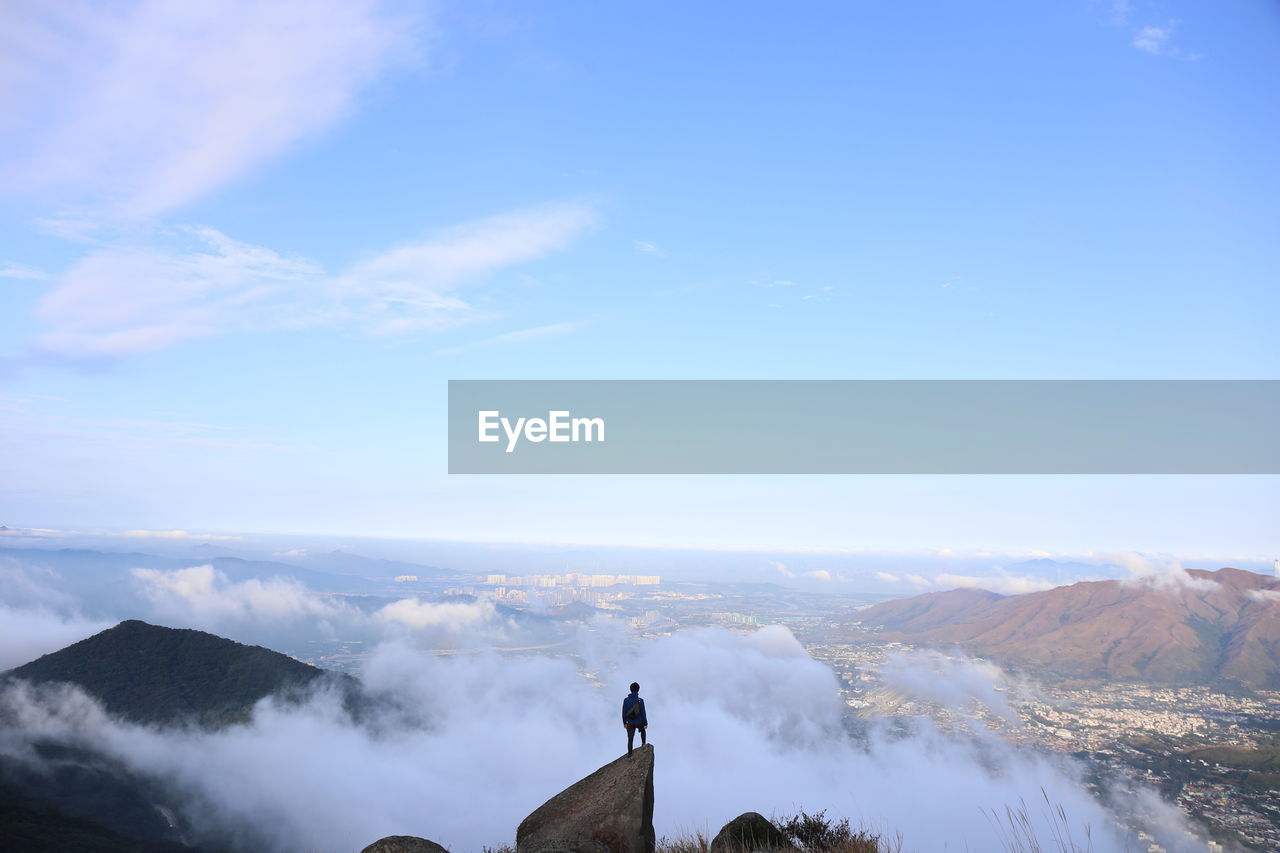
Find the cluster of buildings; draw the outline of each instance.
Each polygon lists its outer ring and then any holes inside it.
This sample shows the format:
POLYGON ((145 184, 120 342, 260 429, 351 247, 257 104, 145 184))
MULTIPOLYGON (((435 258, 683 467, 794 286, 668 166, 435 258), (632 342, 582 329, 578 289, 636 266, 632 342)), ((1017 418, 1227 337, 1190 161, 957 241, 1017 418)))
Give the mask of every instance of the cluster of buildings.
POLYGON ((657 588, 661 583, 661 577, 656 575, 630 575, 568 573, 523 575, 489 574, 484 576, 477 586, 450 587, 443 591, 445 595, 462 595, 488 597, 512 605, 560 606, 580 603, 603 609, 619 609, 619 603, 627 599, 635 587, 657 588))
POLYGON ((1238 807, 1239 790, 1233 786, 1201 782, 1191 782, 1184 785, 1178 795, 1177 801, 1184 811, 1197 814, 1217 824, 1228 828, 1256 849, 1275 850, 1280 838, 1280 829, 1273 814, 1270 818, 1252 809, 1238 807))
POLYGON ((605 588, 615 586, 655 586, 661 583, 661 576, 568 573, 556 575, 548 574, 539 574, 524 576, 510 576, 503 574, 488 574, 484 583, 489 586, 522 587, 531 587, 545 589, 568 587, 573 588, 605 588))
POLYGON ((562 606, 577 603, 583 603, 599 609, 616 609, 618 602, 625 600, 627 594, 620 592, 609 592, 599 589, 566 586, 553 588, 496 586, 490 592, 495 599, 510 604, 527 604, 535 602, 543 606, 562 606))

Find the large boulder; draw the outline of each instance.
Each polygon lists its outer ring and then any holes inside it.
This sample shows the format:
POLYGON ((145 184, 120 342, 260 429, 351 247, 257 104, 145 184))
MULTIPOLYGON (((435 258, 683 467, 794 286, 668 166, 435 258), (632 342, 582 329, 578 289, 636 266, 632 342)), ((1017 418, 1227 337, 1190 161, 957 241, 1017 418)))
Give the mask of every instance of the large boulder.
POLYGON ((744 851, 767 850, 793 850, 794 846, 779 829, 761 814, 754 812, 747 812, 726 823, 712 841, 710 847, 711 853, 740 853, 744 851))
POLYGON ((446 849, 439 844, 423 838, 411 836, 397 836, 386 836, 374 842, 363 849, 360 853, 449 853, 446 849))
POLYGON ((567 841, 561 840, 549 842, 543 845, 535 845, 532 849, 534 853, 610 853, 610 848, 600 841, 595 840, 577 841, 567 841))
POLYGON ((654 761, 653 745, 645 745, 599 769, 553 797, 524 819, 517 830, 516 845, 517 853, 548 853, 552 851, 575 851, 583 853, 597 848, 589 842, 598 842, 611 853, 654 853, 655 835, 652 821, 654 801, 653 771, 654 761))

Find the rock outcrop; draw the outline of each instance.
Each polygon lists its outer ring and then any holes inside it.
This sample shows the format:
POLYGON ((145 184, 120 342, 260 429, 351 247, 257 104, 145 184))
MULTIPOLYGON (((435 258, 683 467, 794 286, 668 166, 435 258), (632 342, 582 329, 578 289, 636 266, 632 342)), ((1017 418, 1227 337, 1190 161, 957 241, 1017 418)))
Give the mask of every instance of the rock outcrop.
POLYGON ((517 830, 516 845, 517 853, 549 853, 553 851, 571 851, 585 853, 600 849, 590 842, 596 842, 612 853, 654 853, 655 835, 652 821, 654 802, 653 770, 654 762, 653 745, 647 745, 604 766, 553 797, 524 819, 517 830))
POLYGON ((740 853, 744 851, 767 850, 792 850, 795 846, 767 819, 757 812, 747 812, 726 823, 712 841, 710 847, 711 853, 740 853))
POLYGON ((448 853, 447 849, 436 843, 420 837, 395 835, 382 838, 365 847, 360 853, 448 853))

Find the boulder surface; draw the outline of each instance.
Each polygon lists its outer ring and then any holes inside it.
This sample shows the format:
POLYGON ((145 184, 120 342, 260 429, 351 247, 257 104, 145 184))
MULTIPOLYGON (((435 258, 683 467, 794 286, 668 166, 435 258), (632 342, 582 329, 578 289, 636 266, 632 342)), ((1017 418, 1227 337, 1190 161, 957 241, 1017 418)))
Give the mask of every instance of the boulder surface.
POLYGON ((436 843, 420 837, 395 835, 382 838, 365 847, 360 853, 448 853, 447 849, 436 843))
POLYGON ((654 802, 653 772, 654 762, 653 745, 646 745, 604 766, 554 796, 524 819, 517 830, 516 845, 517 853, 538 853, 542 851, 590 849, 586 842, 599 842, 611 853, 654 853, 655 835, 652 821, 654 802))
POLYGON ((710 847, 711 853, 738 853, 742 851, 767 850, 792 850, 794 846, 773 823, 757 812, 747 812, 726 823, 712 841, 710 847))

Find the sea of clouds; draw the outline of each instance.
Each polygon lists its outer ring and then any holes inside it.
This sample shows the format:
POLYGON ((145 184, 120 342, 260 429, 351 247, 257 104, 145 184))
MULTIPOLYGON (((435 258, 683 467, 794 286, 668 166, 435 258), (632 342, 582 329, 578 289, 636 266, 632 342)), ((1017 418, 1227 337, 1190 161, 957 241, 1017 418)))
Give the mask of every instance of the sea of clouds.
MULTIPOLYGON (((165 614, 164 624, 235 632, 255 620, 325 620, 330 630, 375 624, 383 631, 362 675, 367 690, 378 699, 375 712, 355 722, 336 695, 319 691, 303 704, 258 703, 251 722, 217 731, 137 726, 113 718, 78 690, 11 686, 0 694, 0 712, 16 722, 0 741, 0 750, 21 756, 33 738, 52 737, 90 747, 158 779, 189 804, 184 811, 199 835, 233 835, 246 849, 352 851, 388 834, 422 835, 460 853, 512 842, 520 820, 552 795, 626 751, 619 707, 628 683, 639 680, 647 702, 655 751, 655 823, 659 836, 699 831, 711 834, 744 810, 778 814, 822 809, 890 836, 900 833, 907 851, 1002 850, 1010 834, 1005 808, 1024 808, 1046 850, 1063 831, 1099 853, 1135 849, 1133 833, 1116 829, 1113 809, 1144 816, 1170 851, 1195 849, 1179 813, 1149 790, 1120 791, 1106 808, 1085 787, 1080 762, 1013 745, 975 721, 966 735, 943 734, 923 719, 872 722, 851 733, 832 669, 812 658, 785 627, 769 626, 748 634, 703 628, 647 640, 636 636, 623 621, 602 617, 578 628, 570 642, 550 651, 504 654, 485 647, 519 642, 520 628, 485 602, 439 603, 407 598, 369 614, 287 582, 235 585, 213 573, 135 572, 140 619, 165 614), (468 653, 429 654, 444 638, 468 653), (1067 824, 1055 826, 1053 813, 1060 805, 1067 824)), ((1015 724, 1017 717, 1005 700, 1012 683, 992 664, 920 652, 891 657, 881 675, 895 691, 956 709, 987 708, 1015 724)), ((0 655, 9 666, 105 627, 77 617, 72 609, 29 603, 8 607, 0 624, 0 655)))

